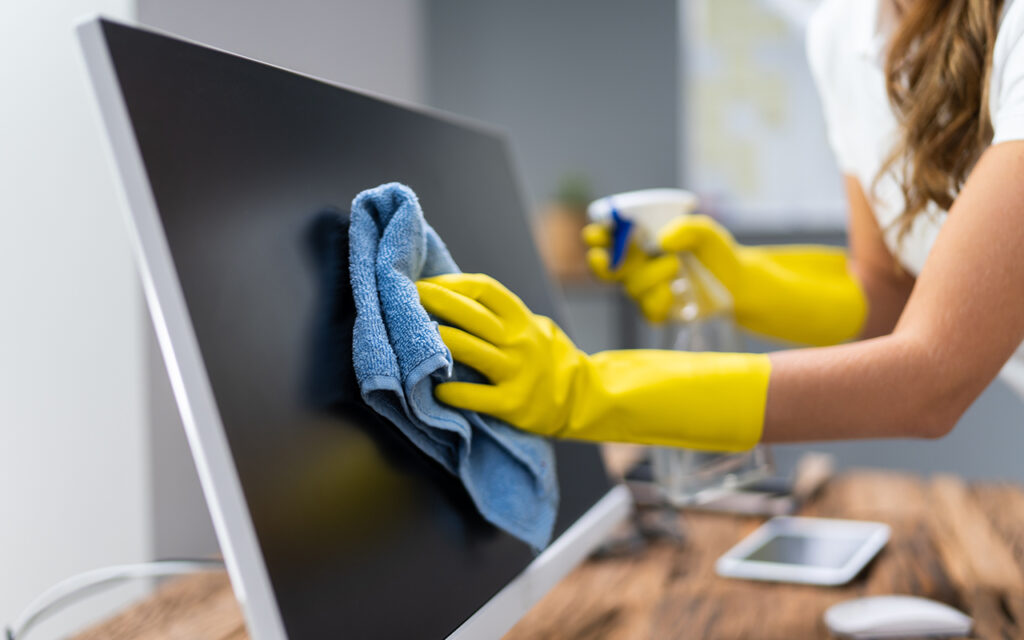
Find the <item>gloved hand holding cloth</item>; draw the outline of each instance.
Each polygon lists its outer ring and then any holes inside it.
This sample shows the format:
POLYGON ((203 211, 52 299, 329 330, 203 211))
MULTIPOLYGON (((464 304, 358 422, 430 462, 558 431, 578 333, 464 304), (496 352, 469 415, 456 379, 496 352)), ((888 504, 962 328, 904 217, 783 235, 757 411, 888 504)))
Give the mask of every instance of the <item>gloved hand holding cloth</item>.
POLYGON ((761 437, 771 363, 766 355, 643 350, 608 351, 590 355, 581 352, 551 319, 533 314, 519 298, 491 277, 478 274, 448 274, 417 281, 417 287, 424 309, 447 325, 438 328, 454 359, 480 371, 490 383, 446 382, 435 387, 436 398, 453 407, 492 415, 528 432, 564 438, 674 446, 717 451, 737 451, 752 448, 761 437))

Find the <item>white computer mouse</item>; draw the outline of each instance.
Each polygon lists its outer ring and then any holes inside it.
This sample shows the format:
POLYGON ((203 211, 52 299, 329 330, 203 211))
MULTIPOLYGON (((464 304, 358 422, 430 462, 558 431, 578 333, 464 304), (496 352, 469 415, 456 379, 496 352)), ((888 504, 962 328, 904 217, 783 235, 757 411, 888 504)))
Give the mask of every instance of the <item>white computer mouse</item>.
POLYGON ((956 609, 945 604, 924 598, 902 595, 888 595, 867 597, 843 602, 832 606, 824 614, 825 623, 831 632, 840 636, 860 639, 922 637, 947 637, 968 635, 972 627, 973 619, 956 609))

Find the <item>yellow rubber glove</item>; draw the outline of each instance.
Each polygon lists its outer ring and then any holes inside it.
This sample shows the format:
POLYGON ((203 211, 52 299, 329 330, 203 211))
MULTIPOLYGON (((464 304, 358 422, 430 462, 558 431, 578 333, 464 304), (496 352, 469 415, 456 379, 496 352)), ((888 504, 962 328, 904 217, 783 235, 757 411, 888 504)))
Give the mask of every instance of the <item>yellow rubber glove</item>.
POLYGON ((523 430, 547 436, 598 441, 616 441, 720 451, 738 451, 752 448, 761 437, 770 370, 768 356, 757 354, 698 353, 649 350, 608 351, 589 356, 578 349, 551 319, 533 314, 520 299, 491 277, 477 274, 453 274, 417 281, 420 298, 427 311, 449 325, 438 328, 454 359, 476 369, 490 380, 491 384, 455 382, 438 384, 434 393, 440 401, 455 407, 492 415, 523 430))
POLYGON ((590 247, 587 258, 591 269, 602 279, 622 282, 627 292, 639 305, 651 322, 664 322, 676 303, 670 286, 680 273, 679 252, 691 252, 732 294, 737 323, 753 332, 797 343, 820 346, 840 343, 858 336, 866 317, 867 302, 858 282, 848 270, 845 253, 839 248, 809 245, 749 247, 738 244, 725 228, 707 216, 693 215, 680 218, 661 231, 658 240, 663 255, 650 256, 633 243, 617 270, 610 270, 609 248, 612 234, 606 225, 592 224, 584 229, 584 240, 590 247))

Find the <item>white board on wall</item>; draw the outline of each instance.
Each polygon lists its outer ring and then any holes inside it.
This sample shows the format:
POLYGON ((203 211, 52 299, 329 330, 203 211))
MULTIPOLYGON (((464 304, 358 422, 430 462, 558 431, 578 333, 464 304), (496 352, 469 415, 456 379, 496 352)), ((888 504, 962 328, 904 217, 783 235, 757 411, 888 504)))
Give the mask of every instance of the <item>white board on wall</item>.
POLYGON ((680 42, 683 73, 681 155, 684 159, 680 183, 700 194, 706 210, 733 228, 749 231, 841 230, 845 223, 845 207, 839 172, 827 143, 817 92, 805 57, 805 21, 815 3, 810 0, 680 0, 680 42))

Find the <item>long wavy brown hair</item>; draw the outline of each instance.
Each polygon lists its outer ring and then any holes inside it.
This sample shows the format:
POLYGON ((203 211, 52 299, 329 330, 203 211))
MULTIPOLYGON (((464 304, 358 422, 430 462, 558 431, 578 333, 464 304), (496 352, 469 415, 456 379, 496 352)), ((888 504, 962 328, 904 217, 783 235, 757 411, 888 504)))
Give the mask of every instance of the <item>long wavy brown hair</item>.
POLYGON ((918 215, 933 201, 941 210, 948 210, 978 158, 991 141, 993 133, 989 109, 989 94, 992 54, 1003 0, 896 0, 898 26, 890 41, 884 68, 889 99, 900 126, 900 136, 878 176, 893 172, 902 191, 906 206, 896 223, 901 240, 918 215))

